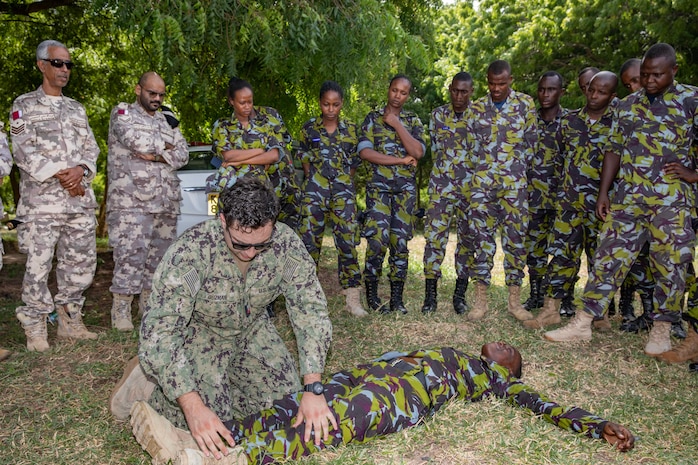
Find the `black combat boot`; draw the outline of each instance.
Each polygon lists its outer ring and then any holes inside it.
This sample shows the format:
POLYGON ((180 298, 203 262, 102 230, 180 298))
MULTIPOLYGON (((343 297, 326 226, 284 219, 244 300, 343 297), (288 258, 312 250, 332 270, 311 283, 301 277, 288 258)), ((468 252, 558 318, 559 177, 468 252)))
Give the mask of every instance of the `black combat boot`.
POLYGON ((378 280, 375 278, 366 278, 365 283, 366 295, 367 303, 370 309, 375 311, 380 310, 383 306, 382 302, 378 296, 378 280))
POLYGON ((681 321, 676 321, 678 322, 672 322, 671 325, 671 336, 681 340, 685 339, 687 335, 681 321))
POLYGON ((422 309, 422 313, 426 314, 435 312, 437 308, 437 279, 433 278, 425 279, 425 298, 424 303, 422 309))
POLYGON ((615 315, 616 313, 615 299, 613 298, 611 298, 611 299, 608 306, 607 312, 607 316, 610 317, 615 315))
MULTIPOLYGON (((407 310, 403 303, 403 299, 404 281, 390 281, 391 294, 390 299, 389 311, 397 311, 403 314, 407 314, 407 310)), ((387 313, 384 308, 381 312, 387 313)))
POLYGON ((465 300, 465 294, 467 290, 469 278, 467 277, 463 278, 457 278, 453 298, 453 305, 454 309, 457 314, 462 314, 466 313, 469 309, 469 307, 465 300))
POLYGON ((625 323, 635 319, 633 303, 635 288, 636 287, 626 282, 624 282, 621 287, 620 292, 619 311, 622 316, 622 323, 625 323))
POLYGON ((640 292, 640 296, 643 310, 643 314, 633 320, 621 323, 620 330, 624 332, 637 333, 640 331, 646 331, 650 329, 652 325, 651 315, 653 310, 653 292, 640 292))
POLYGON ((560 315, 564 317, 573 317, 575 314, 574 299, 572 293, 563 297, 559 311, 560 315))
POLYGON ((522 306, 528 311, 542 307, 544 298, 543 294, 542 283, 542 278, 535 276, 529 276, 530 290, 530 294, 528 299, 522 306))

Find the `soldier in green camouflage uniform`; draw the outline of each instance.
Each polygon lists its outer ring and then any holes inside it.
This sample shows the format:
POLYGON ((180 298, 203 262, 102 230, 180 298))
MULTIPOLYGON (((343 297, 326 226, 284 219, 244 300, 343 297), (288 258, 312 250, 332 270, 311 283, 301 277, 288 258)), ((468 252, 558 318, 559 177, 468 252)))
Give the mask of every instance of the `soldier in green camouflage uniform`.
MULTIPOLYGON (((12 166, 12 159, 7 140, 7 136, 4 130, 4 125, 0 120, 0 185, 1 187, 5 176, 9 176, 12 166)), ((8 350, 0 348, 0 361, 4 360, 10 356, 11 352, 8 350)), ((0 270, 2 270, 4 249, 3 247, 2 240, 0 240, 0 270)), ((0 218, 4 218, 4 208, 0 197, 0 218)))
MULTIPOLYGON (((220 194, 220 219, 206 221, 187 230, 167 251, 155 273, 149 307, 142 322, 139 353, 142 369, 157 380, 158 385, 149 400, 151 405, 179 427, 188 427, 194 436, 223 447, 220 438, 232 440, 219 419, 241 418, 271 405, 272 401, 301 388, 297 365, 268 316, 266 306, 280 295, 284 296, 298 347, 300 374, 306 384, 320 380, 331 338, 331 325, 327 312, 325 297, 316 275, 314 264, 297 235, 285 224, 275 222, 279 204, 271 187, 252 177, 244 177, 220 194)), ((301 405, 312 428, 318 431, 329 413, 326 405, 309 396, 301 405)))
POLYGON ((407 245, 413 234, 413 211, 416 204, 416 164, 425 152, 424 127, 415 113, 402 109, 411 92, 411 81, 405 75, 397 75, 391 80, 388 92, 388 103, 384 108, 370 112, 366 117, 361 127, 358 148, 361 158, 369 162, 371 176, 366 187, 366 208, 363 233, 367 240, 364 275, 368 305, 372 310, 407 312, 402 299, 405 280, 407 276, 409 253, 407 245), (381 275, 384 257, 389 248, 389 256, 391 296, 389 308, 383 307, 377 293, 378 280, 381 275))
MULTIPOLYGON (((562 429, 594 439, 602 439, 614 445, 617 450, 625 452, 633 448, 635 439, 628 429, 577 407, 563 407, 521 381, 521 356, 516 349, 503 342, 484 344, 481 356, 465 353, 452 348, 413 351, 409 353, 389 352, 373 362, 335 373, 325 384, 325 396, 339 426, 327 438, 304 441, 302 427, 290 426, 298 410, 300 393, 290 394, 274 402, 272 407, 249 416, 243 420, 226 422, 236 441, 244 451, 250 465, 269 464, 288 459, 295 460, 327 448, 352 443, 366 443, 417 425, 452 401, 476 402, 489 398, 499 398, 514 406, 520 407, 562 429)), ((188 457, 191 463, 214 464, 212 459, 204 460, 199 450, 179 450, 179 458, 188 457), (202 462, 195 462, 190 458, 202 458, 202 462)))
POLYGON ((511 68, 505 60, 498 60, 490 64, 487 74, 489 93, 471 104, 467 116, 467 149, 470 155, 472 167, 472 177, 469 215, 475 253, 471 276, 476 282, 475 306, 467 316, 472 321, 482 319, 488 310, 486 291, 490 283, 496 249, 495 234, 500 229, 504 260, 505 282, 509 289, 508 311, 519 320, 532 319, 532 315, 520 305, 520 288, 524 273, 526 256, 525 239, 528 223, 528 197, 526 171, 536 151, 538 135, 535 106, 530 96, 514 91, 509 87, 512 81, 511 68))
POLYGON ((322 114, 320 118, 313 118, 302 126, 300 138, 298 156, 302 163, 306 178, 302 205, 302 218, 300 235, 313 260, 318 264, 326 224, 330 221, 338 254, 338 278, 346 298, 346 310, 356 316, 365 316, 366 312, 361 305, 360 298, 361 273, 359 268, 357 249, 358 235, 356 193, 352 177, 361 160, 357 151, 358 138, 356 124, 339 117, 344 96, 342 88, 335 81, 327 81, 321 86, 319 101, 322 114))
POLYGON ((457 278, 453 299, 454 310, 459 314, 467 312, 465 293, 467 289, 469 269, 473 251, 470 242, 467 217, 467 190, 470 181, 465 147, 466 137, 466 123, 464 114, 469 104, 473 89, 473 80, 469 73, 461 72, 455 75, 449 87, 451 103, 434 109, 431 115, 429 130, 431 139, 433 165, 428 188, 429 203, 426 213, 424 235, 425 239, 424 262, 425 290, 425 300, 422 309, 423 314, 433 312, 437 309, 437 282, 441 275, 441 267, 444 257, 452 219, 457 223, 457 242, 455 256, 456 274, 457 278))
POLYGON ((18 242, 21 251, 27 254, 27 262, 22 291, 23 306, 16 308, 16 314, 25 331, 28 350, 44 351, 48 349, 46 319, 55 309, 58 315, 58 336, 76 339, 96 339, 97 335, 87 330, 82 322, 83 293, 92 283, 96 267, 95 212, 97 204, 91 183, 94 178, 99 149, 89 124, 84 107, 76 101, 63 95, 62 90, 68 82, 73 64, 66 46, 57 41, 44 41, 37 47, 37 65, 43 75, 43 83, 38 89, 18 97, 14 102, 11 114, 11 129, 14 160, 20 171, 20 198, 17 208, 17 219, 24 221, 18 228, 18 242), (58 290, 54 300, 48 287, 48 277, 52 267, 55 249, 57 257, 56 275, 58 290))
POLYGON ((572 294, 581 264, 581 254, 586 252, 589 269, 593 267, 597 238, 602 222, 595 212, 603 160, 612 125, 612 110, 610 105, 614 98, 618 82, 616 75, 606 70, 594 75, 589 84, 586 96, 587 104, 583 108, 569 112, 561 121, 560 136, 560 150, 564 159, 563 177, 557 201, 558 210, 554 225, 554 242, 551 247, 552 255, 548 268, 548 283, 546 287, 544 309, 537 318, 524 323, 528 328, 540 328, 560 321, 559 309, 562 298, 572 294))
POLYGON ((109 244, 113 247, 114 271, 110 290, 113 295, 113 303, 111 311, 112 327, 124 331, 132 331, 131 306, 134 295, 140 294, 139 313, 143 314, 150 293, 152 276, 161 258, 176 236, 177 216, 180 210, 181 194, 176 170, 188 162, 187 144, 179 129, 171 127, 162 112, 158 111, 165 94, 165 83, 156 73, 150 72, 142 76, 135 88, 137 98, 134 103, 119 103, 111 112, 109 132, 107 211, 107 222, 109 233, 109 244))
POLYGON ((281 202, 280 220, 296 230, 298 226, 299 208, 299 193, 293 174, 293 167, 287 147, 292 140, 279 113, 273 108, 253 105, 253 89, 247 81, 234 77, 230 79, 228 90, 228 100, 234 111, 230 118, 221 118, 215 122, 212 131, 212 149, 222 162, 218 171, 208 182, 208 191, 220 191, 225 187, 229 187, 239 178, 250 175, 270 181, 281 202))
POLYGON ((541 307, 543 303, 543 282, 546 275, 556 209, 556 195, 561 176, 563 163, 560 151, 560 120, 567 112, 560 104, 560 98, 564 92, 563 76, 554 71, 548 71, 539 77, 537 94, 540 106, 537 113, 537 120, 539 133, 538 148, 527 171, 529 220, 528 231, 526 236, 527 262, 530 287, 530 297, 523 306, 528 310, 541 307))
POLYGON ((684 168, 694 169, 695 161, 691 145, 698 129, 698 89, 676 83, 674 77, 677 69, 675 52, 671 46, 661 43, 651 47, 644 56, 641 68, 641 79, 644 89, 621 100, 615 110, 614 123, 605 157, 597 206, 597 214, 606 220, 600 233, 593 271, 589 277, 582 300, 584 307, 567 326, 545 334, 546 339, 557 342, 592 339, 590 323, 594 316, 602 316, 611 298, 622 282, 645 243, 649 241, 650 263, 655 280, 653 326, 644 352, 652 357, 671 350, 670 331, 671 322, 679 320, 685 281, 686 265, 692 261, 695 234, 691 226, 691 209, 695 203, 695 192, 691 185, 664 167, 673 161, 684 168), (607 193, 617 175, 613 205, 607 193))

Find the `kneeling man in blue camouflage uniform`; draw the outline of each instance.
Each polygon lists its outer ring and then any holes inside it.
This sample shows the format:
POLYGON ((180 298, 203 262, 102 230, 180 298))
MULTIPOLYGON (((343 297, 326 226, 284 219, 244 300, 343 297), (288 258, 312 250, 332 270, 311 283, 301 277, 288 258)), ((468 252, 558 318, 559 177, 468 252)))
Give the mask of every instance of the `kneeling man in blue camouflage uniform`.
MULTIPOLYGON (((289 317, 296 336, 300 373, 307 388, 320 381, 331 339, 332 328, 327 311, 327 302, 315 272, 315 265, 298 236, 286 225, 276 222, 279 209, 278 199, 270 186, 254 177, 245 177, 221 192, 219 206, 220 218, 202 223, 189 229, 168 249, 154 275, 149 307, 142 320, 139 358, 132 360, 110 399, 110 407, 115 416, 125 419, 134 401, 145 400, 176 426, 189 429, 202 450, 223 450, 223 440, 235 443, 230 431, 221 420, 238 419, 271 406, 273 400, 303 390, 296 363, 268 316, 266 306, 282 294, 285 298, 289 317)), ((305 422, 308 433, 326 434, 330 424, 337 426, 324 398, 309 392, 303 394, 298 417, 305 422)))

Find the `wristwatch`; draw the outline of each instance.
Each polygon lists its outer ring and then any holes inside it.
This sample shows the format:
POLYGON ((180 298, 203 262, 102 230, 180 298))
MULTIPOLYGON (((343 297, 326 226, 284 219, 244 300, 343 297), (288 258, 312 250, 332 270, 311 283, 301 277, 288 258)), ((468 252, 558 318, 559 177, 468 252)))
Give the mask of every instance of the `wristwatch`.
POLYGON ((84 164, 80 164, 82 165, 78 165, 83 169, 83 177, 87 178, 91 174, 91 170, 84 164))
POLYGON ((314 382, 311 384, 307 384, 303 387, 303 391, 306 392, 311 392, 316 395, 321 395, 324 393, 325 389, 324 385, 321 382, 317 381, 318 382, 314 382))

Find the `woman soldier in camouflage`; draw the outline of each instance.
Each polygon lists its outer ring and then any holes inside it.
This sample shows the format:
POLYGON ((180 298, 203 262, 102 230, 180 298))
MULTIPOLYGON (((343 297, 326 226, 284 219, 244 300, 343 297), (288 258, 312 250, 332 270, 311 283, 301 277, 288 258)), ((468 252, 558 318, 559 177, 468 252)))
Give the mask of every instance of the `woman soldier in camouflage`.
POLYGON ((333 81, 325 81, 320 88, 319 101, 321 112, 321 118, 312 118, 302 126, 299 142, 300 146, 297 155, 302 162, 305 176, 304 194, 302 200, 302 218, 299 232, 306 247, 317 265, 319 261, 323 235, 327 222, 331 222, 336 247, 338 251, 338 275, 346 300, 346 310, 358 318, 367 315, 360 302, 360 285, 361 275, 358 263, 356 246, 358 241, 356 214, 356 193, 352 180, 353 174, 361 161, 357 152, 357 132, 355 123, 340 118, 344 94, 340 85, 333 81))

